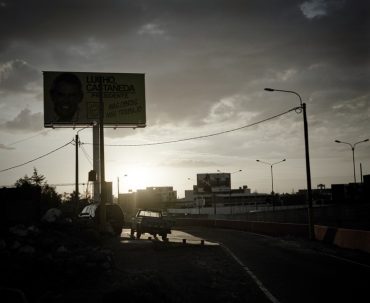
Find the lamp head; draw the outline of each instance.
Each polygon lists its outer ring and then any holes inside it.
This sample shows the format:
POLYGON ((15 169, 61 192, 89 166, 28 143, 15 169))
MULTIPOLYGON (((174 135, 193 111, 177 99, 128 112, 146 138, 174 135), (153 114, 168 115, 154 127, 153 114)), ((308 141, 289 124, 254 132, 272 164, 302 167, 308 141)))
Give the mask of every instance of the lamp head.
POLYGON ((341 141, 337 140, 334 141, 337 143, 341 143, 341 141))
POLYGON ((266 88, 263 90, 268 91, 272 92, 276 90, 271 88, 266 88))
POLYGON ((284 161, 286 161, 286 159, 281 160, 284 161))
POLYGON ((368 142, 369 140, 370 139, 366 139, 362 142, 368 142))

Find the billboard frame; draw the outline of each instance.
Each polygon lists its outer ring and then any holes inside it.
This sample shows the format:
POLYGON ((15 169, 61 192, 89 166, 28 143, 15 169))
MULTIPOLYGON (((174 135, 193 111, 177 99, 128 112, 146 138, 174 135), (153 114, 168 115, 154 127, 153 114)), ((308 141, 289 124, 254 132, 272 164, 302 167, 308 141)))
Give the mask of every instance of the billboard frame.
POLYGON ((76 128, 90 126, 99 120, 100 97, 104 103, 104 127, 109 128, 142 128, 146 126, 145 74, 141 73, 111 73, 89 72, 57 71, 43 71, 44 91, 44 127, 49 128, 76 128))

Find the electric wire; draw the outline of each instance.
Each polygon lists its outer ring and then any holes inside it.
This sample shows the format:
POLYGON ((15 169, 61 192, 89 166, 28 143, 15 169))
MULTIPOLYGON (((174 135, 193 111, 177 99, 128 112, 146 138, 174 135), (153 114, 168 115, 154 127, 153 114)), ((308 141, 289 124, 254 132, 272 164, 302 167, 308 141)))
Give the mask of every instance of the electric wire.
POLYGON ((75 140, 72 140, 59 147, 45 154, 33 159, 18 165, 13 166, 5 169, 0 170, 0 173, 3 172, 16 168, 20 167, 35 161, 47 156, 67 146, 73 142, 75 140))
POLYGON ((36 134, 29 137, 24 138, 11 143, 7 144, 7 146, 11 146, 28 140, 41 135, 45 135, 52 130, 50 130, 50 129, 48 130, 43 130, 36 134))
MULTIPOLYGON (((236 128, 219 132, 200 136, 186 138, 166 141, 149 143, 137 144, 105 144, 105 146, 127 147, 134 147, 147 146, 160 145, 174 143, 182 142, 187 141, 199 139, 216 136, 236 131, 254 126, 274 119, 284 115, 292 111, 296 111, 300 109, 300 107, 295 107, 286 111, 264 119, 253 123, 249 124, 236 128)), ((87 143, 81 142, 81 144, 95 145, 93 144, 95 143, 87 143)))
MULTIPOLYGON (((299 107, 295 107, 286 111, 253 123, 249 124, 236 128, 228 130, 210 134, 199 136, 187 138, 159 142, 139 144, 105 144, 105 146, 113 146, 132 147, 145 146, 160 145, 174 143, 187 141, 199 139, 216 136, 236 131, 257 125, 279 117, 284 115, 292 111, 296 111, 298 114, 299 107)), ((45 157, 71 144, 77 144, 74 139, 61 146, 43 155, 28 161, 21 164, 17 165, 1 170, 0 169, 0 173, 16 168, 23 166, 45 157)), ((82 149, 86 157, 88 157, 86 150, 82 149)), ((80 142, 82 148, 82 144, 88 144, 93 145, 93 143, 86 143, 80 142)))
POLYGON ((86 159, 87 159, 91 166, 93 166, 93 164, 92 160, 90 156, 85 149, 83 145, 80 144, 81 149, 86 159))

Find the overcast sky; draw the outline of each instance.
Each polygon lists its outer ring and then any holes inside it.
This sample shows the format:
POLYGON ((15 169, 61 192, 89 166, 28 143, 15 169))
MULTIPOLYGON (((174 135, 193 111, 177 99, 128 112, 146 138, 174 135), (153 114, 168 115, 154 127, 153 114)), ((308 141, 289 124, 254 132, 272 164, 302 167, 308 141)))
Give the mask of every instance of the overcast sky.
MULTIPOLYGON (((133 1, 117 0, 96 1, 0 0, 0 170, 27 162, 61 146, 73 139, 76 129, 44 129, 43 124, 43 100, 42 71, 63 71, 145 73, 147 124, 145 129, 105 129, 105 144, 141 144, 174 140, 206 135, 233 129, 282 113, 299 105, 299 98, 292 94, 264 91, 265 87, 297 91, 307 104, 313 188, 321 183, 325 184, 353 182, 352 154, 349 145, 334 143, 335 139, 352 143, 370 138, 370 72, 369 67, 370 19, 369 0, 310 0, 306 1, 280 0, 183 0, 133 1)), ((302 115, 292 111, 276 119, 251 127, 213 137, 155 146, 121 147, 106 146, 106 179, 114 182, 114 194, 120 176, 120 192, 150 186, 173 186, 180 197, 195 183, 197 173, 244 171, 232 174, 232 187, 247 185, 255 192, 269 192, 271 188, 270 167, 255 161, 277 162, 286 157, 286 162, 274 166, 274 188, 276 192, 290 192, 306 187, 303 127, 302 115)), ((26 174, 31 175, 34 167, 46 176, 49 184, 74 183, 75 148, 72 144, 57 152, 27 165, 0 173, 0 185, 10 185, 26 174)), ((92 130, 86 129, 79 133, 84 144, 80 154, 80 181, 86 183, 92 155, 92 130)), ((370 174, 370 142, 356 145, 357 179, 360 179, 360 162, 364 174, 370 174)), ((68 187, 57 187, 58 192, 73 190, 68 187)))

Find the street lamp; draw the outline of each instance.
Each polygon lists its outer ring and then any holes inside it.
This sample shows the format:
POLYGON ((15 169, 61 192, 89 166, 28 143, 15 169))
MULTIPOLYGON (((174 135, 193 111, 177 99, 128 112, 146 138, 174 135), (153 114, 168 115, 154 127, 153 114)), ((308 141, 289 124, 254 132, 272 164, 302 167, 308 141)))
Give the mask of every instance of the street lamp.
POLYGON ((352 150, 353 162, 353 168, 354 178, 354 182, 356 185, 356 176, 355 159, 355 154, 354 156, 355 147, 356 145, 362 143, 367 142, 370 140, 368 139, 364 139, 366 140, 359 141, 353 144, 337 140, 336 140, 333 142, 346 144, 350 146, 352 150))
POLYGON ((232 174, 239 172, 242 172, 241 168, 240 170, 239 170, 229 173, 232 174))
MULTIPOLYGON (((231 198, 232 191, 231 180, 231 176, 230 179, 230 185, 229 198, 230 210, 232 213, 231 198)), ((233 172, 230 173, 230 175, 240 172, 242 172, 242 169, 238 169, 240 170, 237 170, 233 172)))
POLYGON ((265 88, 265 91, 274 92, 274 91, 294 94, 299 97, 300 105, 300 109, 302 109, 303 113, 304 130, 305 148, 306 169, 307 189, 308 211, 308 217, 309 237, 310 241, 315 239, 314 228, 313 218, 312 199, 311 177, 310 166, 309 148, 308 133, 307 117, 306 110, 306 104, 302 102, 302 98, 297 92, 288 90, 284 90, 269 88, 265 88))
MULTIPOLYGON (((230 175, 240 172, 242 172, 242 169, 238 169, 240 170, 237 170, 233 172, 230 173, 230 175)), ((230 196, 231 194, 231 187, 232 189, 231 182, 231 177, 230 180, 230 196)))
POLYGON ((286 159, 283 159, 283 160, 273 163, 266 162, 259 160, 255 160, 258 162, 269 165, 270 166, 271 174, 271 182, 272 188, 271 192, 272 200, 273 212, 275 209, 274 199, 274 195, 273 178, 273 166, 275 165, 286 161, 286 159))

